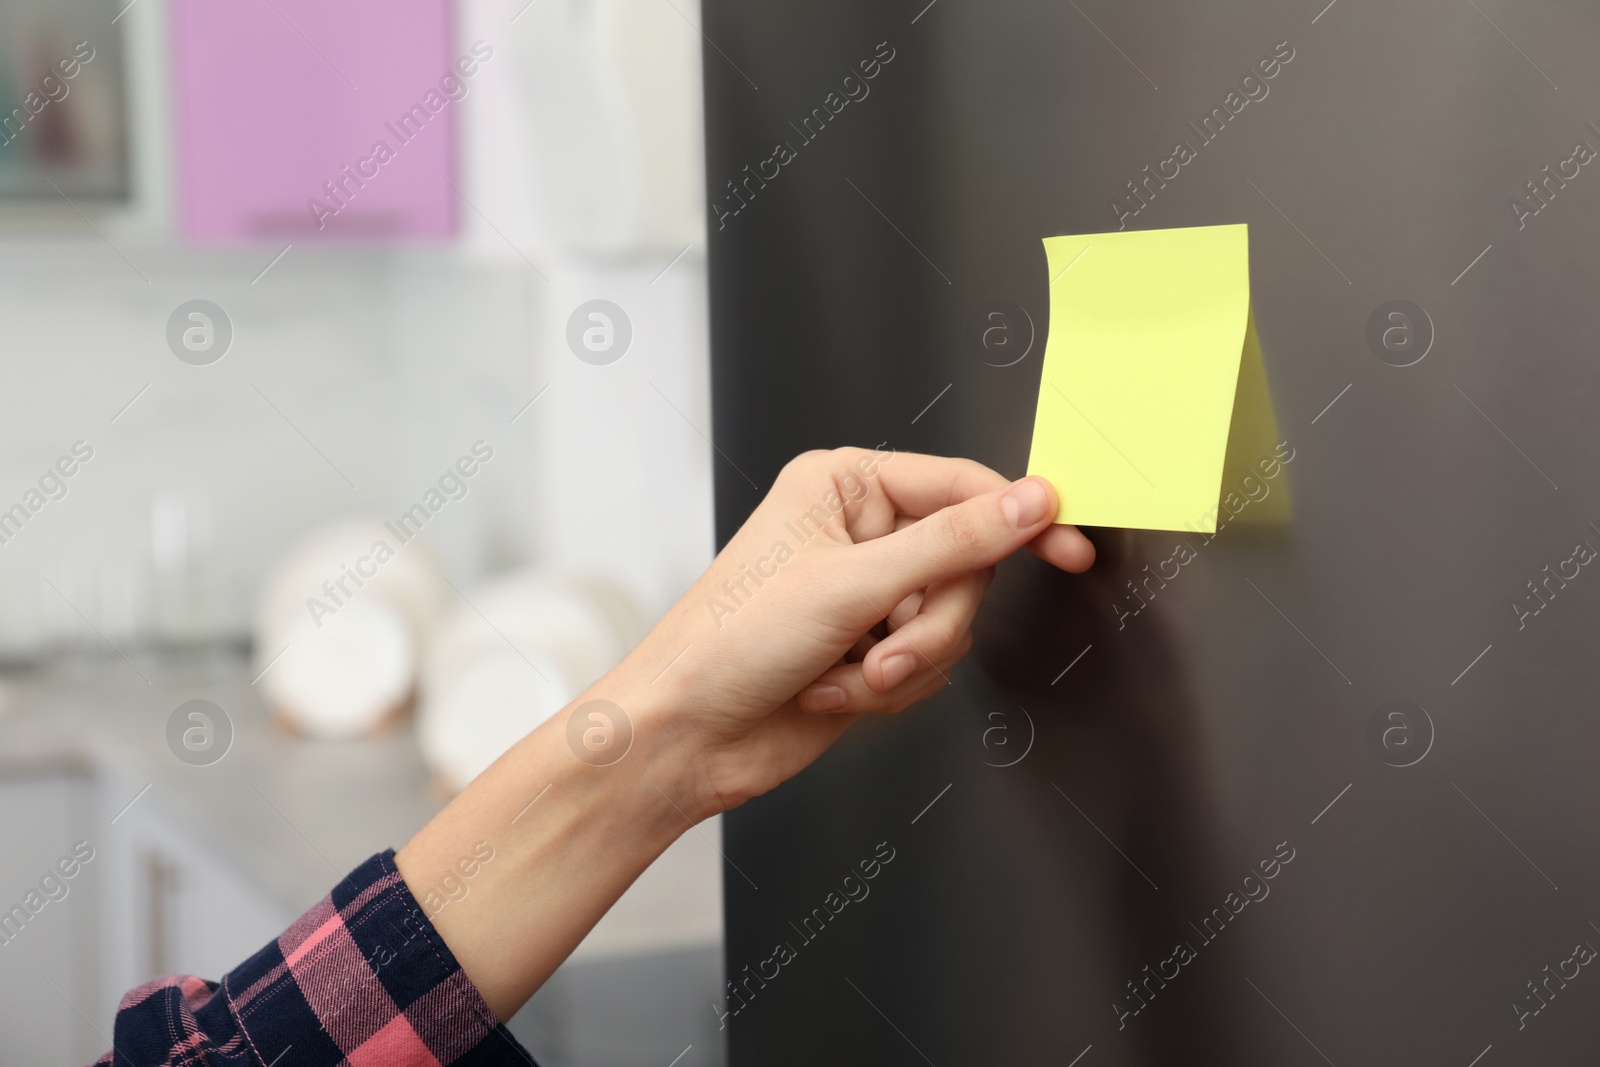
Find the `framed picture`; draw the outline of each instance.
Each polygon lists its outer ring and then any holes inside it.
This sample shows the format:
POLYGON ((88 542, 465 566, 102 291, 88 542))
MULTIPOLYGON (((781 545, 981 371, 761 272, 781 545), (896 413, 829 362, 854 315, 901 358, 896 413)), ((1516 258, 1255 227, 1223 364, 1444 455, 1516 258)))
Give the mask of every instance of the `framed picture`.
POLYGON ((125 201, 129 198, 128 97, 120 18, 125 0, 9 0, 0 6, 0 200, 68 197, 73 200, 125 201))

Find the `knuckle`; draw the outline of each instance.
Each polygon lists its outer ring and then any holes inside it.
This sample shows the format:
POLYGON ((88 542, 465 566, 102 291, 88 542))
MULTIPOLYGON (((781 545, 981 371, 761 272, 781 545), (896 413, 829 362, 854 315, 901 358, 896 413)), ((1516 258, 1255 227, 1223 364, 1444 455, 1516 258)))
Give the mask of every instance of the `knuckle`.
POLYGON ((965 457, 948 460, 948 490, 952 499, 960 499, 988 491, 1006 484, 1007 479, 982 463, 965 457))
POLYGON ((863 456, 867 454, 865 449, 853 446, 841 446, 831 450, 829 454, 836 463, 848 466, 853 465, 863 456))
POLYGON ((779 479, 792 481, 797 477, 807 475, 826 465, 831 466, 833 454, 830 450, 820 449, 813 449, 801 453, 788 461, 780 471, 779 479))
POLYGON ((1004 477, 986 465, 975 460, 965 457, 959 457, 954 460, 956 470, 959 476, 969 480, 974 484, 979 484, 996 480, 1005 481, 1004 477))
POLYGON ((955 619, 929 619, 917 638, 917 657, 924 669, 936 666, 951 656, 959 654, 957 650, 966 631, 955 619))
POLYGON ((986 540, 983 524, 971 510, 963 507, 951 507, 943 510, 938 524, 938 533, 944 547, 954 556, 963 557, 972 555, 981 549, 986 540))

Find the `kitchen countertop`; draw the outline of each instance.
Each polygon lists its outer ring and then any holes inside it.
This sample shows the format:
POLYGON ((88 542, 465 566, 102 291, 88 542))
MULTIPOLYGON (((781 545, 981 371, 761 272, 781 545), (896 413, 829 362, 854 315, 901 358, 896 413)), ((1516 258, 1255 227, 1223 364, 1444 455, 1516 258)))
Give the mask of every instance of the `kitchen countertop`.
MULTIPOLYGON (((408 717, 372 738, 343 742, 316 741, 293 735, 275 722, 245 675, 216 678, 124 683, 45 679, 6 680, 0 721, 0 777, 32 777, 44 773, 90 773, 103 787, 113 814, 129 802, 150 806, 292 914, 308 908, 351 868, 376 851, 401 845, 448 800, 424 764, 408 717), (225 756, 210 766, 193 766, 177 758, 167 745, 167 721, 179 704, 195 699, 209 700, 223 709, 233 724, 234 738, 225 756)), ((573 955, 578 960, 715 944, 721 939, 721 869, 714 841, 720 836, 715 820, 680 838, 631 888, 573 955)))

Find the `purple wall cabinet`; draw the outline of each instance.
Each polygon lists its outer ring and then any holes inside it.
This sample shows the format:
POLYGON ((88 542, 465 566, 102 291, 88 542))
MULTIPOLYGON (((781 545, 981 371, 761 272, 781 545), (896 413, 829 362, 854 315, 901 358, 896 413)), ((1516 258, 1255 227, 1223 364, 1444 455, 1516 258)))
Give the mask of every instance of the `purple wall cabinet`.
POLYGON ((180 219, 185 237, 201 241, 441 239, 455 235, 458 215, 456 201, 457 111, 493 50, 484 45, 453 52, 453 3, 440 0, 172 0, 180 219))

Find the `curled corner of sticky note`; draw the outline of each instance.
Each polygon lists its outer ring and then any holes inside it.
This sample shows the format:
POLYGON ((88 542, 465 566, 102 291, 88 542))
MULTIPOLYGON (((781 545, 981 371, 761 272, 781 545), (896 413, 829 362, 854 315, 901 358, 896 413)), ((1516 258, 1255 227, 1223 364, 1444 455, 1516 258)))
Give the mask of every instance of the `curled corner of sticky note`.
POLYGON ((1280 436, 1252 311, 1247 322, 1245 346, 1242 353, 1233 414, 1222 473, 1217 512, 1223 523, 1240 523, 1259 527, 1287 525, 1293 517, 1287 466, 1294 457, 1294 448, 1280 436))

